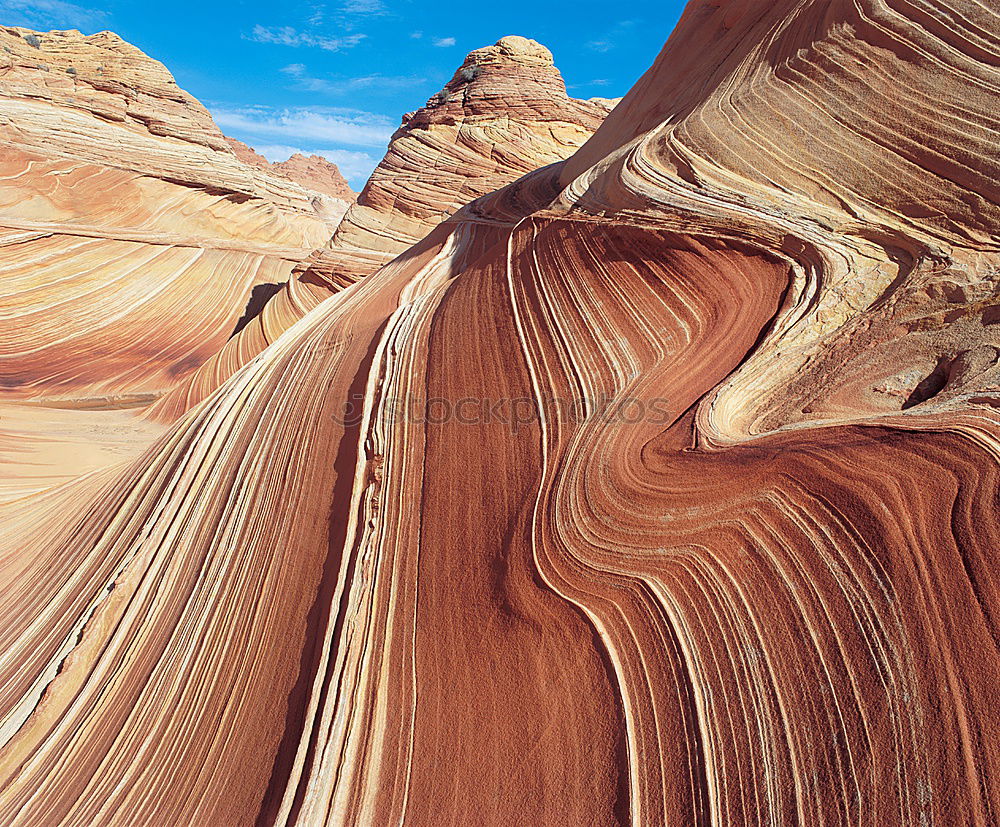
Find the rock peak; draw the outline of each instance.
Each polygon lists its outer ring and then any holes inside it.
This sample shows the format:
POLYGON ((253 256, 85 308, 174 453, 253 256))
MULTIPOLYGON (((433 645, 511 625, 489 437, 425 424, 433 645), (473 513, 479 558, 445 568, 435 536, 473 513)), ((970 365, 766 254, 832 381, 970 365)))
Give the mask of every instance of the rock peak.
POLYGON ((553 54, 549 49, 537 41, 517 35, 509 35, 500 39, 493 45, 474 50, 467 55, 463 66, 476 65, 480 66, 493 64, 514 63, 529 66, 554 66, 553 54))
MULTIPOLYGON (((561 75, 555 65, 551 51, 539 42, 518 35, 507 35, 495 43, 469 52, 443 91, 427 104, 432 107, 448 100, 451 93, 473 86, 491 90, 495 95, 503 85, 512 86, 511 93, 521 97, 526 96, 525 85, 536 87, 540 85, 552 87, 547 94, 553 94, 560 98, 566 98, 565 86, 561 75)), ((403 120, 405 125, 414 113, 408 113, 403 120)))

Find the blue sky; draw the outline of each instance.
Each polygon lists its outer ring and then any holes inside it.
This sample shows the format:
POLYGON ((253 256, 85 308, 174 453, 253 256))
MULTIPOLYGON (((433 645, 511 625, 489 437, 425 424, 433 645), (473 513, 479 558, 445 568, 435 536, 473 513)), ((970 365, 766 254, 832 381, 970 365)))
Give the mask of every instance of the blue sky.
POLYGON ((103 0, 74 3, 67 0, 0 0, 0 23, 41 29, 76 28, 89 33, 109 28, 168 66, 181 86, 209 107, 223 131, 250 144, 273 160, 282 160, 294 151, 322 154, 339 165, 354 187, 359 189, 382 155, 389 136, 399 124, 402 113, 416 109, 445 84, 467 53, 511 33, 531 37, 551 48, 572 96, 622 96, 655 58, 684 7, 680 0, 635 0, 621 4, 606 1, 457 0, 430 3, 413 0, 287 0, 281 4, 262 0, 103 0))

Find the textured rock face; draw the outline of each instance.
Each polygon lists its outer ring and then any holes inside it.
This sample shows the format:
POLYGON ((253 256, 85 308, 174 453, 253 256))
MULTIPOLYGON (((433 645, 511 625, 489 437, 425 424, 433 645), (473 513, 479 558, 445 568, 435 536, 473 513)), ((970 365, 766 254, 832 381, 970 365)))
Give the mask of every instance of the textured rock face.
POLYGON ((1000 436, 994 369, 1000 210, 996 196, 1000 19, 982 3, 770 2, 692 3, 658 60, 591 140, 566 162, 537 171, 466 207, 392 262, 316 307, 173 427, 143 457, 45 497, 3 506, 0 692, 0 822, 36 823, 493 824, 994 824, 1000 812, 1000 743, 996 723, 1000 436))
MULTIPOLYGON (((393 137, 388 152, 326 246, 299 267, 289 284, 269 305, 265 313, 151 410, 153 418, 169 422, 206 396, 278 337, 283 331, 335 291, 371 273, 406 250, 465 203, 505 185, 533 169, 564 159, 592 135, 614 103, 606 98, 586 101, 569 98, 549 50, 533 40, 509 35, 494 45, 471 52, 447 86, 423 108, 404 116, 404 124, 393 137)), ((288 165, 299 171, 304 165, 294 157, 276 167, 287 173, 288 165)))
POLYGON ((0 343, 0 390, 8 397, 55 400, 74 405, 114 404, 158 395, 217 351, 228 339, 256 284, 284 282, 295 264, 326 239, 346 205, 264 168, 248 165, 236 156, 202 105, 178 88, 166 68, 109 32, 87 37, 75 32, 34 33, 23 29, 0 29, 0 267, 0 313, 10 327, 0 343))
POLYGON ((3 140, 48 155, 57 154, 118 167, 121 163, 154 176, 250 193, 252 185, 246 171, 234 159, 206 110, 177 86, 167 69, 112 33, 104 32, 88 37, 74 31, 40 33, 17 28, 2 29, 3 108, 3 140), (113 134, 127 144, 122 148, 102 138, 113 134), (184 153, 196 153, 206 164, 191 163, 184 153), (216 152, 229 163, 215 159, 216 152))
POLYGON ((86 37, 75 31, 34 32, 17 28, 0 28, 0 100, 0 145, 9 145, 47 157, 69 158, 223 192, 265 198, 301 223, 302 214, 312 217, 313 192, 239 161, 203 106, 178 87, 165 67, 109 31, 86 37))

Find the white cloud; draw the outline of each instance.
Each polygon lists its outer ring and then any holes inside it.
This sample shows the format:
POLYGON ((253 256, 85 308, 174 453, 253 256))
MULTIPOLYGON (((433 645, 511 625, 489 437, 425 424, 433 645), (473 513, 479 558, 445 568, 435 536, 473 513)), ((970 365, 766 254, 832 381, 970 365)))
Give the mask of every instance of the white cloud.
POLYGON ((284 161, 289 159, 292 155, 296 154, 307 155, 312 154, 301 148, 279 144, 267 145, 269 144, 258 144, 251 147, 254 151, 263 156, 269 161, 273 163, 284 161))
POLYGON ((442 38, 433 38, 433 45, 436 47, 451 47, 456 45, 456 37, 444 37, 442 38))
POLYGON ((422 31, 413 31, 415 32, 411 32, 410 37, 413 39, 420 39, 424 36, 422 31))
POLYGON ((95 31, 103 25, 108 15, 106 11, 86 7, 62 0, 0 0, 0 12, 4 17, 4 25, 19 25, 42 30, 46 29, 71 28, 95 31))
POLYGON ((594 86, 602 87, 610 85, 611 81, 608 79, 595 79, 576 84, 571 84, 567 85, 567 90, 572 90, 594 86))
POLYGON ((632 20, 626 20, 617 23, 600 38, 587 42, 586 46, 593 51, 604 53, 617 47, 619 39, 636 25, 636 21, 632 20))
POLYGON ((306 156, 318 155, 337 165, 343 175, 354 185, 359 187, 367 180, 379 160, 365 152, 337 149, 306 149, 298 147, 278 144, 255 145, 256 151, 272 162, 284 161, 296 153, 306 156))
POLYGON ((318 26, 324 22, 326 6, 323 4, 319 4, 311 7, 311 13, 307 20, 310 26, 318 26))
POLYGON ((358 110, 342 109, 310 109, 302 108, 278 110, 262 107, 232 108, 216 107, 211 109, 215 122, 225 131, 240 133, 236 136, 279 137, 300 141, 332 142, 358 146, 380 147, 386 145, 395 128, 395 122, 384 116, 358 110))
POLYGON ((339 37, 318 36, 308 32, 304 32, 288 26, 270 28, 257 24, 246 38, 261 43, 271 43, 294 47, 306 46, 311 47, 316 47, 329 51, 337 52, 353 47, 368 36, 364 34, 357 33, 339 37))
POLYGON ((383 14, 386 8, 381 0, 348 0, 341 9, 344 13, 353 14, 383 14))
POLYGON ((280 71, 295 77, 302 77, 305 73, 307 67, 301 63, 293 63, 281 68, 280 71))

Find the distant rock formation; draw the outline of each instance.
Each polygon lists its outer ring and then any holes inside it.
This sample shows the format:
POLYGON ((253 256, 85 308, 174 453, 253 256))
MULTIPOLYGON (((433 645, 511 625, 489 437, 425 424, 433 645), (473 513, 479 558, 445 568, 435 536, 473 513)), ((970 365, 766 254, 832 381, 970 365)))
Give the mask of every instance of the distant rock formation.
POLYGON ((240 160, 249 165, 264 170, 273 170, 273 166, 267 158, 255 151, 252 147, 237 139, 229 136, 225 136, 226 142, 240 160))
POLYGON ((386 154, 327 244, 299 266, 285 290, 273 298, 262 315, 152 408, 150 415, 168 422, 205 397, 297 320, 332 293, 372 273, 414 244, 465 203, 499 188, 541 166, 563 160, 584 143, 603 120, 615 102, 607 99, 579 100, 567 96, 564 83, 548 49, 533 40, 509 35, 491 46, 471 52, 448 84, 421 109, 403 116, 403 125, 393 136, 386 154))
POLYGON ((289 179, 348 202, 353 202, 357 197, 335 164, 318 155, 305 156, 299 153, 295 153, 285 161, 277 162, 272 166, 289 179))
POLYGON ((344 202, 344 209, 357 198, 357 194, 352 190, 336 165, 320 155, 305 156, 297 152, 284 161, 272 163, 243 142, 227 136, 226 140, 239 159, 246 163, 259 168, 275 172, 309 189, 324 193, 344 202))

